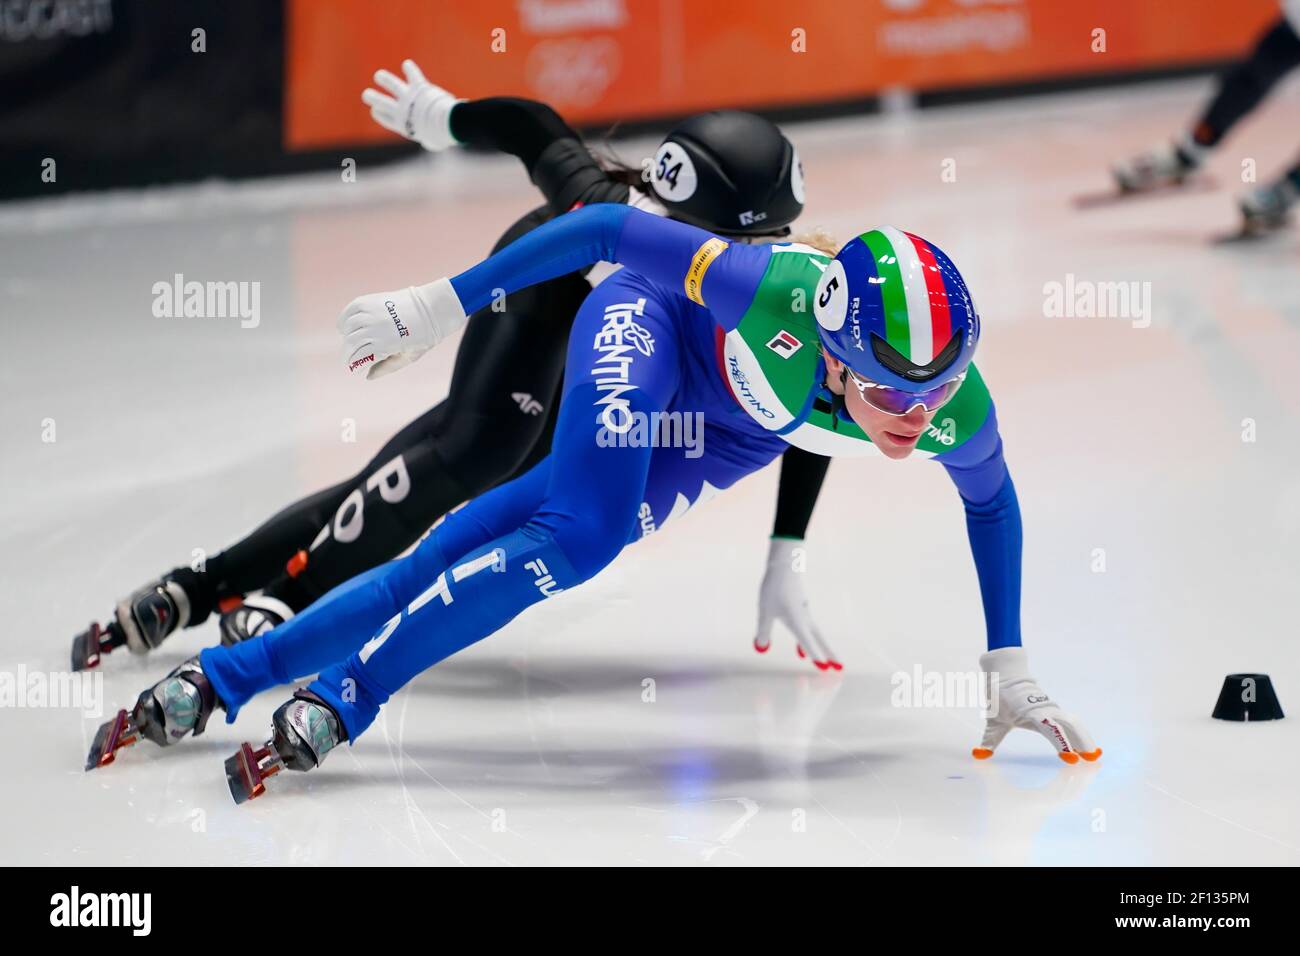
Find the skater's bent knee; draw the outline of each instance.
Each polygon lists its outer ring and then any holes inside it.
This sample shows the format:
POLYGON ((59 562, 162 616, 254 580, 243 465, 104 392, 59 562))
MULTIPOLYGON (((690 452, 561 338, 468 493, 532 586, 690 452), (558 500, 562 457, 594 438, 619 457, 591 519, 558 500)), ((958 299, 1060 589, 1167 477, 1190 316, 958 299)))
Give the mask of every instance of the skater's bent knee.
POLYGON ((592 577, 615 559, 627 542, 630 527, 588 516, 570 516, 559 520, 553 516, 538 516, 528 522, 524 532, 540 537, 549 537, 564 556, 580 582, 592 577))

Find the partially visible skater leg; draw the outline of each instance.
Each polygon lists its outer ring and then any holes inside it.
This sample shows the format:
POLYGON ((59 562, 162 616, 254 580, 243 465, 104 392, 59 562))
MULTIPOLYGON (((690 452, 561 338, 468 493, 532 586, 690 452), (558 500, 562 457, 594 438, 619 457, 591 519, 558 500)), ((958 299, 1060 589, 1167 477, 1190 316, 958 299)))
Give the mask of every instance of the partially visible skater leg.
MULTIPOLYGON (((430 566, 422 588, 397 605, 381 628, 357 652, 321 672, 316 681, 277 711, 272 739, 258 749, 246 743, 225 765, 232 795, 238 803, 263 793, 265 778, 283 768, 310 769, 343 740, 354 740, 372 723, 385 701, 415 676, 459 650, 495 632, 528 607, 587 580, 613 560, 636 528, 652 452, 646 447, 600 448, 594 443, 592 406, 598 393, 589 385, 572 390, 560 415, 546 496, 532 517, 514 531, 461 555, 435 573, 430 566)), ((643 392, 631 400, 635 406, 646 400, 643 392)))
POLYGON ((242 705, 256 693, 317 672, 360 648, 383 623, 411 602, 450 565, 449 555, 461 555, 519 526, 536 508, 548 477, 550 461, 544 461, 526 475, 487 494, 447 517, 411 554, 360 575, 339 586, 298 615, 262 635, 234 645, 205 649, 199 657, 225 705, 228 723, 233 721, 242 705))
POLYGON ((1300 37, 1284 16, 1266 31, 1247 57, 1230 68, 1223 76, 1217 93, 1192 128, 1171 141, 1116 165, 1112 172, 1122 192, 1140 192, 1180 185, 1199 169, 1211 152, 1237 123, 1256 108, 1286 74, 1300 64, 1300 37))

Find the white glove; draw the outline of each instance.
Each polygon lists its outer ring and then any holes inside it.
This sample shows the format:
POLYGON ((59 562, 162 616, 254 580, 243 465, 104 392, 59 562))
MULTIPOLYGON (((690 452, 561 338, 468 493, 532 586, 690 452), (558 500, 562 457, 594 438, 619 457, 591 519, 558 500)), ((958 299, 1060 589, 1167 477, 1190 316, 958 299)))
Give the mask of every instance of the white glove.
POLYGON ((367 295, 354 299, 343 311, 338 320, 338 329, 344 337, 344 359, 350 371, 366 371, 368 378, 377 378, 410 364, 465 325, 467 316, 449 280, 444 278, 423 286, 367 295))
POLYGON ((411 140, 418 142, 428 151, 436 151, 452 146, 457 142, 450 130, 450 111, 460 101, 447 91, 429 82, 412 60, 408 59, 402 63, 405 81, 383 68, 374 74, 374 83, 391 95, 369 87, 362 94, 362 101, 371 108, 372 118, 380 125, 411 140))
POLYGON ((767 567, 761 586, 759 601, 758 629, 752 645, 758 653, 766 653, 771 647, 771 634, 774 622, 780 621, 796 638, 799 658, 809 659, 820 670, 841 670, 842 666, 813 621, 802 583, 802 568, 796 570, 796 560, 802 561, 803 556, 794 553, 805 546, 803 541, 789 538, 772 538, 770 544, 767 567))
POLYGON ((1004 647, 982 654, 979 662, 985 674, 989 706, 994 715, 987 718, 983 741, 971 752, 976 759, 988 759, 1012 728, 1032 730, 1041 734, 1056 748, 1059 758, 1073 765, 1081 757, 1087 761, 1096 761, 1102 753, 1078 719, 1063 712, 1048 696, 1028 673, 1027 658, 1022 647, 1004 647))

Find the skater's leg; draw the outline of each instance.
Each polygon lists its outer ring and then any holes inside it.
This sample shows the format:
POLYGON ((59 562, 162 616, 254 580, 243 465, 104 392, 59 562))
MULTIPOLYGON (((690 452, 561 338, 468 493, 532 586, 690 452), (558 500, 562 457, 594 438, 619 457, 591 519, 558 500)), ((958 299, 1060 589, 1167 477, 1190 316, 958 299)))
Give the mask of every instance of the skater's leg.
MULTIPOLYGON (((440 660, 498 630, 526 608, 588 579, 611 561, 628 541, 636 524, 652 450, 645 447, 601 448, 594 443, 592 407, 599 396, 590 384, 568 393, 557 427, 546 496, 533 517, 516 530, 457 557, 445 572, 423 578, 411 601, 397 608, 373 639, 347 660, 324 671, 310 689, 335 708, 352 740, 372 722, 380 706, 407 681, 440 660)), ((634 411, 652 411, 644 392, 632 399, 634 411)))
POLYGON ((437 439, 453 406, 449 398, 408 424, 373 457, 364 470, 344 483, 332 509, 312 520, 305 535, 292 539, 271 540, 260 530, 222 554, 228 564, 245 568, 247 590, 260 589, 297 612, 334 586, 399 554, 422 534, 438 516, 465 500, 465 489, 437 453, 437 439), (422 519, 427 512, 434 516, 426 522, 422 519), (293 557, 292 571, 286 564, 293 557))
MULTIPOLYGON (((262 589, 262 597, 222 621, 222 640, 237 641, 297 612, 338 584, 401 553, 449 509, 526 470, 520 462, 535 462, 555 419, 548 400, 559 384, 571 319, 591 287, 576 273, 509 296, 501 313, 485 310, 471 319, 459 350, 448 399, 404 428, 356 476, 288 506, 243 539, 206 560, 204 568, 179 567, 121 600, 109 625, 95 625, 73 640, 73 668, 93 666, 102 654, 125 643, 138 652, 148 651, 176 630, 201 624, 224 600, 262 589)), ((541 223, 548 215, 544 207, 522 218, 500 239, 498 249, 541 223)))
POLYGON ((1224 75, 1218 92, 1195 126, 1192 137, 1196 144, 1206 147, 1216 146, 1238 121, 1255 109, 1285 74, 1300 64, 1300 37, 1286 18, 1280 18, 1260 39, 1248 57, 1228 70, 1224 75))
MULTIPOLYGON (((209 614, 219 600, 228 596, 239 596, 259 589, 283 571, 286 562, 300 549, 309 546, 313 537, 338 509, 354 486, 358 478, 354 477, 292 503, 275 514, 242 539, 207 559, 202 576, 203 600, 209 614)), ((191 623, 201 623, 202 618, 191 623)))
POLYGON ((535 511, 545 491, 550 461, 546 460, 525 476, 487 493, 446 518, 410 555, 387 563, 342 583, 301 613, 267 633, 231 646, 205 649, 199 657, 227 710, 227 719, 232 721, 241 705, 257 692, 315 672, 359 648, 374 632, 375 628, 419 594, 422 582, 435 580, 449 565, 447 554, 461 555, 520 526, 535 511))
POLYGON ((177 567, 120 602, 116 612, 117 626, 124 627, 133 650, 142 652, 156 646, 176 629, 200 626, 225 598, 236 598, 260 587, 279 573, 296 548, 304 546, 345 498, 352 484, 349 480, 309 496, 282 510, 233 548, 206 558, 201 567, 177 567))
POLYGON ((553 427, 554 411, 550 404, 562 378, 568 332, 572 318, 591 289, 585 279, 575 273, 510 295, 502 313, 486 309, 471 318, 459 348, 448 397, 431 414, 407 427, 372 462, 365 475, 356 480, 334 514, 316 526, 293 575, 283 572, 285 555, 265 591, 297 611, 355 575, 401 553, 450 510, 526 470, 522 464, 553 427))
POLYGON ((615 442, 609 424, 647 420, 670 405, 681 377, 677 330, 656 301, 630 295, 628 287, 615 282, 600 286, 580 309, 570 340, 564 394, 553 442, 545 497, 531 517, 511 532, 470 552, 454 556, 446 573, 413 582, 408 602, 370 630, 371 640, 349 659, 323 672, 311 689, 338 711, 352 740, 369 725, 385 700, 420 671, 502 627, 528 606, 588 579, 611 561, 634 534, 653 452, 646 442, 615 442))
POLYGON ((1224 73, 1217 93, 1191 129, 1179 135, 1172 141, 1115 166, 1113 172, 1121 189, 1135 192, 1181 184, 1187 181, 1234 126, 1257 106, 1285 74, 1300 64, 1300 36, 1286 18, 1282 18, 1266 31, 1248 56, 1224 73))
MULTIPOLYGON (((547 495, 536 516, 517 532, 495 540, 452 562, 452 567, 391 620, 356 654, 324 671, 309 689, 337 712, 352 741, 372 722, 382 704, 413 676, 505 625, 525 608, 591 578, 616 557, 625 544, 667 524, 670 518, 772 461, 786 447, 778 437, 746 441, 710 428, 702 457, 691 457, 678 448, 586 448, 572 440, 573 433, 589 427, 582 417, 590 415, 589 393, 581 389, 566 394, 550 460, 554 463, 547 495)), ((647 408, 640 397, 633 397, 634 407, 647 408)))
POLYGON ((539 463, 550 455, 558 413, 563 393, 563 375, 555 381, 551 397, 547 399, 537 395, 538 401, 545 401, 544 410, 540 413, 545 419, 540 433, 520 464, 509 475, 502 479, 501 483, 512 480, 530 471, 539 463))

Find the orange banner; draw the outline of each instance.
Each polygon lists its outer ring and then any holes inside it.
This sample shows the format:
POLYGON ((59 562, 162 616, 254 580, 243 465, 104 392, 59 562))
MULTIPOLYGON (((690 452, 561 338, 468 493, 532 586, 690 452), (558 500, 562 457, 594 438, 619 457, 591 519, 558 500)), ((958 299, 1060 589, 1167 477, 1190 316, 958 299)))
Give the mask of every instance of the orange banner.
POLYGON ((383 142, 392 137, 372 122, 359 96, 379 66, 398 72, 402 58, 415 58, 429 78, 460 96, 516 95, 545 100, 577 124, 683 114, 715 107, 764 108, 862 98, 892 89, 928 91, 1167 67, 1231 58, 1245 51, 1266 25, 1280 15, 1277 0, 1177 0, 1089 0, 785 0, 384 0, 287 0, 285 147, 294 150, 383 142))

